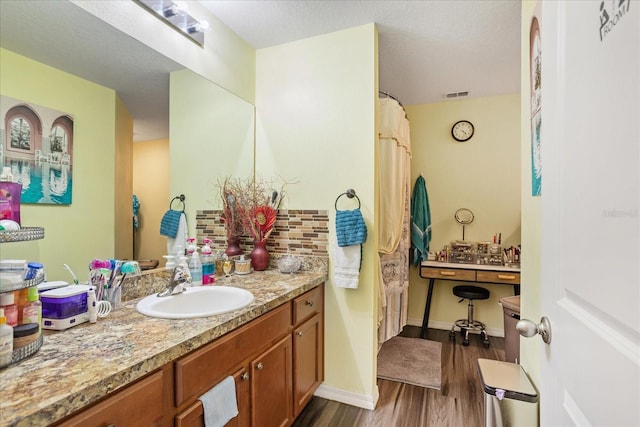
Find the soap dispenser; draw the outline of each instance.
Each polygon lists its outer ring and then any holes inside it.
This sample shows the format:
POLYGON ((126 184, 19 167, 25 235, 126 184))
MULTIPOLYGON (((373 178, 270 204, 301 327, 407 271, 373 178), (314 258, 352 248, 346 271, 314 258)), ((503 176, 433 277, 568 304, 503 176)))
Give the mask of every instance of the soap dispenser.
POLYGON ((199 257, 198 253, 198 249, 194 242, 195 242, 195 238, 189 238, 188 240, 187 253, 188 258, 189 256, 188 266, 189 272, 191 276, 192 282, 192 286, 201 286, 203 283, 202 268, 202 264, 199 257))

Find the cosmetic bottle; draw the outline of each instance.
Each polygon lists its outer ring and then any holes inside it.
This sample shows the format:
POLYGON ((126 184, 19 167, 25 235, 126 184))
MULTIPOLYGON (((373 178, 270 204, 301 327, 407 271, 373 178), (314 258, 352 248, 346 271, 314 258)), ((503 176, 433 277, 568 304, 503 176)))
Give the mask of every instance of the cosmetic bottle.
POLYGON ((14 182, 14 177, 11 170, 11 167, 4 166, 6 167, 2 167, 2 171, 0 174, 0 181, 7 182, 14 182))
POLYGON ((7 319, 5 315, 4 309, 0 308, 0 367, 5 366, 10 364, 12 360, 13 346, 13 328, 7 324, 7 319))
POLYGON ((28 289, 28 302, 24 307, 22 311, 22 322, 26 324, 31 323, 36 323, 41 327, 42 309, 42 305, 39 296, 37 287, 33 286, 28 289))
POLYGON ((202 264, 199 257, 197 247, 192 253, 189 259, 188 269, 192 279, 191 286, 200 286, 203 284, 202 269, 202 264))
POLYGON ((203 240, 205 244, 202 248, 202 281, 203 285, 211 285, 215 283, 215 259, 212 252, 210 245, 213 240, 206 238, 203 240))
POLYGON ((18 310, 14 300, 15 296, 13 292, 0 294, 0 308, 4 310, 4 314, 6 318, 6 324, 12 327, 17 326, 18 322, 18 310))
POLYGON ((20 325, 27 322, 23 322, 23 309, 27 306, 28 302, 28 296, 29 288, 24 288, 14 292, 14 301, 16 305, 17 309, 17 324, 20 325))

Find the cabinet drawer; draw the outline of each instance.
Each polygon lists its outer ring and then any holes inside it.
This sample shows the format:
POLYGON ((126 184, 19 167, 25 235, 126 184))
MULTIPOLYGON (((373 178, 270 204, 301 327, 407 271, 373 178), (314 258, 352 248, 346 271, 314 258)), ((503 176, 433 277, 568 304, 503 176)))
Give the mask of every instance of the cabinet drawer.
POLYGON ((426 267, 421 267, 420 274, 422 278, 449 280, 472 281, 476 281, 476 272, 473 270, 458 269, 448 268, 426 267))
POLYGON ((323 311, 323 286, 321 285, 297 297, 293 302, 293 324, 296 325, 308 318, 323 311))
POLYGON ((98 426, 115 425, 148 426, 160 425, 162 420, 164 411, 163 399, 163 371, 159 371, 129 386, 63 422, 59 426, 69 427, 74 426, 98 426))
POLYGON ((175 365, 176 378, 176 407, 189 400, 200 396, 219 382, 239 363, 289 332, 291 317, 291 307, 288 303, 267 313, 236 331, 224 336, 177 361, 175 365))
POLYGON ((477 271, 477 281, 480 282, 496 283, 513 284, 520 284, 520 273, 514 272, 506 272, 484 271, 477 271))

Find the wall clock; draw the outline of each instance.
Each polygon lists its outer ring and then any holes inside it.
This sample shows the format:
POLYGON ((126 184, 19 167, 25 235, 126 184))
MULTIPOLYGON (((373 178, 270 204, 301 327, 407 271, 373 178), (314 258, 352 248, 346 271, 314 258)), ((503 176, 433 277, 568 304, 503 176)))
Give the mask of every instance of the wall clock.
POLYGON ((452 137, 457 141, 461 142, 468 141, 473 136, 474 132, 474 128, 473 124, 469 121, 465 120, 460 120, 453 125, 451 131, 452 137))

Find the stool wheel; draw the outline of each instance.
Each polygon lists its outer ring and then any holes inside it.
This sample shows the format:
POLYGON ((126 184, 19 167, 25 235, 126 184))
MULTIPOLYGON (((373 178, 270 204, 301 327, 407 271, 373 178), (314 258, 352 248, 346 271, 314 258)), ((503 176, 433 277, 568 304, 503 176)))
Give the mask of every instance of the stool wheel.
POLYGON ((489 348, 490 344, 489 340, 488 335, 485 330, 482 330, 481 333, 481 337, 483 341, 483 344, 485 348, 489 348))

